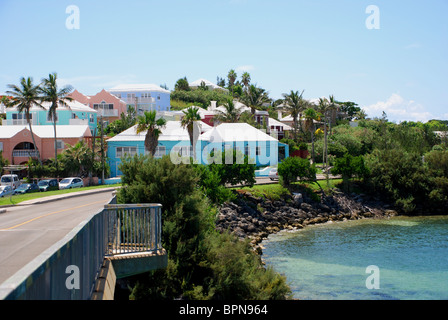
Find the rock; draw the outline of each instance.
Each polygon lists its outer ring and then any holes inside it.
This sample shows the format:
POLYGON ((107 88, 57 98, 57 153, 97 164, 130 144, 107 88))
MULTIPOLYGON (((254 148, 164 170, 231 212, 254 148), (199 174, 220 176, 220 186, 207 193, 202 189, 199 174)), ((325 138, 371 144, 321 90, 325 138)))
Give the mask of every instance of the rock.
POLYGON ((293 193, 293 203, 298 206, 300 206, 303 202, 303 197, 301 193, 293 193))

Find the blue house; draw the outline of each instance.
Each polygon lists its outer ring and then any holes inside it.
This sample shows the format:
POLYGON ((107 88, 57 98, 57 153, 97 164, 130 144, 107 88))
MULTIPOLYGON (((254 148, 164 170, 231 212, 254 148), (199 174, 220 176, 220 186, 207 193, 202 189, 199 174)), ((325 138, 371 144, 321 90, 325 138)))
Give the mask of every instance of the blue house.
POLYGON ((170 111, 170 91, 154 84, 124 84, 113 87, 107 91, 126 102, 127 105, 132 105, 135 107, 138 114, 143 114, 144 111, 150 111, 154 110, 159 111, 170 111))
MULTIPOLYGON (((56 110, 57 116, 56 125, 88 125, 92 133, 97 126, 97 111, 75 100, 67 103, 67 106, 60 105, 56 110)), ((45 102, 41 104, 43 108, 34 105, 30 110, 30 119, 32 125, 53 125, 53 120, 51 119, 48 111, 51 105, 50 103, 45 102)), ((6 120, 3 121, 2 125, 27 125, 26 118, 24 112, 20 113, 16 107, 12 108, 6 108, 6 120)))
MULTIPOLYGON (((216 163, 222 163, 222 157, 214 159, 211 155, 218 154, 216 151, 226 152, 231 150, 233 156, 233 150, 238 150, 249 156, 250 162, 260 166, 274 166, 278 164, 279 158, 279 148, 284 148, 285 155, 289 157, 289 150, 287 145, 281 143, 276 139, 253 127, 245 123, 239 123, 221 124, 216 127, 211 127, 201 121, 201 128, 198 133, 198 137, 196 145, 196 163, 209 164, 212 160, 216 163)), ((161 157, 165 155, 170 155, 171 159, 174 163, 179 163, 194 155, 187 130, 181 127, 180 121, 168 121, 159 138, 159 143, 156 152, 155 157, 161 157)), ((136 154, 146 154, 147 152, 144 145, 145 133, 137 134, 134 126, 119 134, 107 141, 108 147, 107 155, 111 170, 111 177, 119 176, 123 174, 119 169, 122 159, 125 154, 132 156, 136 154)), ((240 159, 236 159, 237 163, 240 159)))

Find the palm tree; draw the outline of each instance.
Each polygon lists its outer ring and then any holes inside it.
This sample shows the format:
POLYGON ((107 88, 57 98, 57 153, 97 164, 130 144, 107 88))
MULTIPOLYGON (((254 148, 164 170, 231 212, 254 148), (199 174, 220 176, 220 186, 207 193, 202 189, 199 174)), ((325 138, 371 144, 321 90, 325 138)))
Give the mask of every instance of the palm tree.
POLYGON ((232 69, 231 69, 228 74, 227 76, 228 80, 228 86, 232 91, 232 97, 233 95, 233 87, 237 78, 237 76, 236 72, 232 69))
POLYGON ((222 106, 225 108, 225 111, 216 110, 217 113, 214 118, 215 119, 220 122, 229 123, 233 123, 238 122, 241 115, 241 111, 236 107, 234 102, 232 99, 228 99, 226 103, 222 106))
POLYGON ((285 107, 286 111, 292 116, 293 120, 294 135, 294 139, 297 140, 298 134, 297 135, 298 128, 298 124, 300 121, 301 116, 304 109, 303 90, 300 94, 299 91, 295 91, 291 90, 292 91, 288 94, 283 94, 285 107))
POLYGON ((161 134, 161 130, 166 124, 166 120, 163 118, 156 119, 156 111, 155 110, 151 111, 145 111, 143 116, 139 116, 137 120, 136 133, 138 134, 142 132, 146 131, 145 141, 144 143, 146 148, 149 152, 149 154, 153 157, 157 148, 159 135, 161 134))
POLYGON ((34 134, 32 128, 30 113, 31 108, 35 105, 40 107, 44 109, 40 102, 40 96, 39 98, 40 89, 39 85, 34 85, 32 77, 28 77, 26 80, 23 76, 20 80, 20 87, 9 83, 8 87, 12 90, 6 91, 7 94, 11 95, 11 98, 8 104, 8 107, 17 107, 19 113, 24 113, 27 122, 29 126, 34 147, 37 152, 38 161, 41 166, 42 164, 41 157, 39 151, 36 146, 34 134))
POLYGON ((71 146, 65 150, 62 154, 62 163, 66 162, 64 166, 69 173, 78 175, 79 174, 83 176, 85 175, 88 167, 92 167, 93 163, 93 159, 92 154, 93 152, 87 144, 82 140, 75 144, 76 145, 71 146))
POLYGON ((251 110, 252 115, 254 115, 256 110, 260 110, 263 109, 263 105, 266 103, 270 103, 271 99, 269 97, 267 92, 263 89, 254 85, 249 85, 248 89, 240 100, 243 103, 248 107, 252 109, 251 110))
POLYGON ((332 128, 332 122, 335 120, 336 116, 336 112, 339 108, 340 106, 336 100, 335 100, 333 95, 330 95, 329 98, 329 109, 330 115, 329 124, 330 134, 331 136, 332 128))
POLYGON ((181 121, 181 125, 182 127, 187 129, 189 135, 190 141, 193 151, 193 159, 196 159, 196 150, 195 146, 200 133, 200 123, 201 117, 199 113, 198 114, 199 108, 195 107, 190 107, 186 110, 188 111, 183 111, 184 115, 181 121))
POLYGON ((251 79, 250 74, 248 72, 244 72, 242 75, 242 82, 245 88, 246 91, 248 87, 251 79))
POLYGON ((57 149, 57 135, 56 131, 57 111, 58 106, 65 106, 69 107, 67 103, 74 100, 68 95, 73 91, 73 87, 69 85, 59 89, 57 85, 57 73, 52 73, 46 78, 42 79, 42 86, 40 87, 41 97, 42 102, 47 102, 51 103, 50 107, 48 111, 50 118, 53 122, 54 136, 55 158, 56 175, 58 172, 57 149))
POLYGON ((319 103, 318 107, 319 111, 324 117, 324 149, 323 153, 324 159, 323 157, 323 162, 325 166, 327 177, 327 185, 328 183, 328 149, 327 128, 327 122, 328 118, 327 117, 328 111, 331 109, 329 101, 325 98, 319 98, 319 103))
POLYGON ((312 151, 311 156, 312 154, 312 163, 316 162, 315 161, 314 152, 314 139, 315 125, 314 121, 318 119, 318 115, 315 109, 311 107, 307 108, 304 113, 305 121, 305 128, 309 130, 311 133, 312 151))

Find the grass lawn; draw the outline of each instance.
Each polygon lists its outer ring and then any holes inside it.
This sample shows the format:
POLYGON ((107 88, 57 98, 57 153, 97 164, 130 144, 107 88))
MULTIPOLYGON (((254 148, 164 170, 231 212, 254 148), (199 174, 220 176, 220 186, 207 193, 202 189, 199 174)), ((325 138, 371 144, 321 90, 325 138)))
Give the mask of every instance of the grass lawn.
MULTIPOLYGON (((249 192, 255 196, 260 197, 264 197, 272 200, 276 200, 281 199, 283 195, 288 194, 292 192, 306 192, 309 194, 314 194, 313 198, 317 200, 321 198, 318 194, 321 190, 316 183, 307 183, 297 182, 292 184, 291 191, 284 187, 279 184, 255 185, 251 188, 247 187, 241 188, 231 188, 237 190, 243 190, 249 192)), ((334 188, 340 188, 340 184, 342 183, 342 179, 330 179, 328 186, 326 180, 320 180, 319 183, 326 194, 334 188)))
POLYGON ((56 195, 70 193, 74 192, 85 191, 94 189, 114 187, 120 187, 122 184, 113 184, 111 185, 102 185, 85 187, 72 189, 67 189, 51 191, 43 192, 28 193, 21 195, 5 196, 7 197, 0 198, 0 206, 5 205, 11 205, 17 204, 24 201, 56 195))

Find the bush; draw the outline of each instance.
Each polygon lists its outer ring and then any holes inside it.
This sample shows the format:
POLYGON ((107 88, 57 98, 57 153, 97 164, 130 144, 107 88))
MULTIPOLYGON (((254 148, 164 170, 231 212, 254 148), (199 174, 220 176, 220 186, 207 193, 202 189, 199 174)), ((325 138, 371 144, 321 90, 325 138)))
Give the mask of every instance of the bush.
POLYGON ((312 181, 316 180, 316 173, 317 171, 314 165, 311 165, 309 160, 298 157, 289 157, 284 160, 278 165, 278 173, 281 178, 281 181, 284 186, 288 186, 299 178, 302 180, 308 180, 312 181))
POLYGON ((118 203, 162 203, 162 244, 168 254, 168 265, 166 269, 157 270, 133 277, 129 280, 132 286, 131 299, 218 299, 222 298, 243 299, 259 299, 263 298, 282 299, 290 292, 283 278, 269 269, 265 271, 259 259, 251 250, 248 242, 239 241, 234 235, 218 233, 215 228, 215 220, 218 212, 204 196, 204 186, 213 186, 205 189, 211 192, 219 191, 216 198, 220 199, 222 189, 216 188, 218 179, 217 173, 200 166, 196 167, 189 164, 172 164, 169 155, 157 160, 149 156, 136 155, 132 158, 124 158, 121 166, 123 187, 118 191, 118 203))

